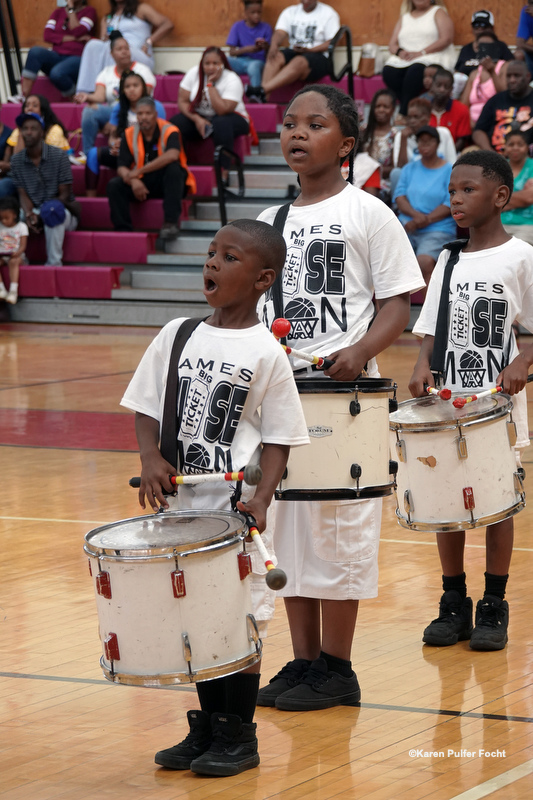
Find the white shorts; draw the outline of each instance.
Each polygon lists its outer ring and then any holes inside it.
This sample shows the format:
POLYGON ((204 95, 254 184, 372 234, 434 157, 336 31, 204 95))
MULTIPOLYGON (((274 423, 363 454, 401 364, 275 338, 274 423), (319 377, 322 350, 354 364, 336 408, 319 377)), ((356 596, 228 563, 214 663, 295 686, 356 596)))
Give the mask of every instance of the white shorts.
POLYGON ((312 501, 276 501, 274 545, 280 568, 284 569, 287 574, 287 585, 276 594, 285 597, 303 597, 338 600, 371 598, 378 595, 378 557, 382 504, 381 499, 364 500, 312 501))

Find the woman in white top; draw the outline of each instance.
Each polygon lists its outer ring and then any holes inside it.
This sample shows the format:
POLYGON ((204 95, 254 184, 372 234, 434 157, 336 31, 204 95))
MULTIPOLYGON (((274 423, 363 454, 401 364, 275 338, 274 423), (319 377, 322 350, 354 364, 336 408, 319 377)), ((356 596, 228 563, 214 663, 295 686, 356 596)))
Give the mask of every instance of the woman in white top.
MULTIPOLYGON (((94 144, 98 132, 107 126, 110 119, 112 108, 118 101, 121 76, 126 71, 134 71, 142 76, 151 95, 157 81, 149 68, 144 64, 138 63, 133 60, 128 43, 118 32, 112 32, 110 39, 110 50, 112 58, 112 66, 105 67, 98 75, 96 79, 96 87, 93 93, 80 92, 75 97, 76 102, 89 104, 83 109, 81 125, 82 129, 82 155, 87 154, 94 144)), ((83 156, 81 164, 86 162, 83 156)))
POLYGON ((154 68, 153 46, 173 29, 173 24, 170 19, 156 11, 149 4, 135 0, 109 0, 110 12, 101 19, 100 39, 92 39, 86 46, 83 52, 77 83, 77 92, 91 93, 95 90, 96 76, 107 66, 114 66, 110 55, 109 46, 110 34, 114 31, 119 31, 129 44, 133 60, 147 65, 152 72, 154 68))
MULTIPOLYGON (((240 78, 230 67, 224 52, 219 47, 209 47, 204 51, 199 65, 190 69, 181 82, 178 95, 178 103, 179 113, 169 121, 180 129, 186 151, 188 141, 201 140, 212 136, 215 147, 221 145, 233 151, 234 137, 248 134, 250 130, 249 118, 243 100, 244 87, 240 78)), ((227 159, 223 159, 223 164, 227 165, 227 159)))
POLYGON ((385 83, 398 97, 400 104, 400 113, 405 116, 409 100, 422 94, 424 67, 430 64, 436 63, 448 69, 453 69, 455 54, 453 45, 454 27, 442 0, 404 0, 401 9, 401 15, 393 31, 389 45, 391 55, 384 66, 382 75, 385 83))

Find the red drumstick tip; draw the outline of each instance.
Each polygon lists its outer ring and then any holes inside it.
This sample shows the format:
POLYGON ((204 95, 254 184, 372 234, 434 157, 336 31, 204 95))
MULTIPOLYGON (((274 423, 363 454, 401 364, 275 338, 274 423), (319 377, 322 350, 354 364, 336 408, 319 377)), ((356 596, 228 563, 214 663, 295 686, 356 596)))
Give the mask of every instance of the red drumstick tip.
POLYGON ((272 332, 276 338, 280 339, 287 336, 291 329, 291 323, 287 319, 283 318, 278 318, 273 321, 272 327, 272 332))
POLYGON ((449 400, 451 397, 451 390, 447 388, 442 388, 444 389, 440 390, 439 395, 443 400, 449 400))
POLYGON ((454 407, 459 409, 463 408, 466 404, 467 400, 464 398, 459 397, 454 399, 453 404, 454 407))

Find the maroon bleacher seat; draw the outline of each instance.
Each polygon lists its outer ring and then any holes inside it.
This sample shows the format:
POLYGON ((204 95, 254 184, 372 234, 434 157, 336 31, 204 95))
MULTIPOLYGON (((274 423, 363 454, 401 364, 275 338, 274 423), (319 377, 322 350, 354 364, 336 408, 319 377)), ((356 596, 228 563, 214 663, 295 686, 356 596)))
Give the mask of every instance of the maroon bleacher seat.
POLYGON ((179 86, 184 75, 183 72, 179 74, 163 75, 156 75, 157 80, 153 95, 155 99, 163 103, 171 103, 176 104, 178 95, 179 86))
POLYGON ((124 268, 115 266, 109 267, 101 266, 64 266, 56 268, 57 296, 63 298, 110 299, 112 290, 120 287, 120 274, 124 268))
MULTIPOLYGON (((22 297, 53 297, 58 296, 56 277, 56 267, 40 265, 23 265, 20 267, 18 295, 22 297)), ((1 272, 5 285, 9 285, 9 273, 7 267, 2 267, 1 272)))

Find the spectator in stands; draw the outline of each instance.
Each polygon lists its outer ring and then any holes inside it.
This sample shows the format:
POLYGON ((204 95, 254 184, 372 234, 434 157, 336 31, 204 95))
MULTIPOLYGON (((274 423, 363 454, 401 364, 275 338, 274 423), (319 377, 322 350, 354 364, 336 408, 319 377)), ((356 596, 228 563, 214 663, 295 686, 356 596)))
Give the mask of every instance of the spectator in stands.
POLYGON ((512 131, 505 137, 504 155, 508 160, 513 172, 514 180, 513 193, 502 214, 502 224, 508 233, 533 245, 533 159, 529 157, 528 138, 521 131, 512 131))
POLYGON ((22 113, 15 119, 26 148, 12 156, 11 163, 11 175, 18 192, 20 204, 30 232, 39 234, 44 228, 47 256, 46 265, 62 266, 64 236, 66 231, 74 231, 78 225, 79 205, 75 200, 72 190, 72 173, 67 153, 55 147, 47 145, 44 139, 45 120, 36 113, 22 113))
POLYGON ((54 9, 45 26, 43 39, 52 45, 51 49, 38 46, 30 48, 22 74, 21 86, 22 94, 9 98, 14 102, 20 102, 31 93, 34 82, 39 72, 43 71, 65 98, 70 98, 75 94, 82 53, 87 42, 92 38, 96 21, 96 11, 83 0, 67 0, 65 6, 54 9))
POLYGON ((455 236, 455 223, 451 216, 448 186, 453 166, 438 155, 438 148, 440 140, 438 131, 433 126, 423 126, 416 134, 420 158, 403 167, 394 197, 399 212, 399 219, 407 233, 416 255, 427 287, 436 262, 444 244, 455 236))
POLYGON ((243 100, 243 85, 241 79, 230 69, 225 53, 219 47, 209 47, 204 51, 199 65, 191 68, 181 81, 178 96, 179 113, 171 118, 170 122, 179 128, 186 150, 188 141, 201 140, 212 136, 215 146, 222 145, 232 151, 235 137, 248 134, 250 130, 249 118, 243 100))
POLYGON ((85 163, 87 154, 94 145, 97 134, 101 129, 107 136, 109 132, 109 122, 113 106, 118 102, 119 89, 121 76, 126 71, 134 71, 142 76, 150 93, 152 93, 156 83, 155 77, 149 68, 144 64, 133 61, 129 45, 125 39, 120 33, 115 31, 110 35, 110 50, 115 66, 107 66, 97 75, 95 91, 89 94, 81 92, 76 95, 76 102, 89 104, 82 112, 82 152, 76 163, 85 163))
MULTIPOLYGON (((10 162, 11 153, 6 154, 7 146, 7 140, 12 133, 12 129, 3 123, 0 118, 0 198, 6 197, 12 195, 17 196, 16 190, 9 174, 11 169, 10 162)), ((1 102, 0 109, 1 111, 1 102)))
POLYGON ((424 99, 428 99, 431 104, 433 101, 433 94, 431 88, 433 84, 433 80, 438 69, 440 69, 440 65, 436 64, 429 64, 424 68, 423 79, 423 85, 424 91, 419 96, 424 99))
POLYGON ((0 264, 7 264, 9 272, 10 284, 7 292, 0 274, 0 299, 12 304, 16 304, 18 297, 19 273, 21 263, 27 263, 25 252, 29 233, 27 225, 20 221, 20 209, 18 201, 15 197, 2 197, 0 201, 0 264))
POLYGON ((142 202, 150 197, 163 197, 164 224, 160 232, 160 238, 165 240, 174 239, 179 235, 179 219, 181 212, 181 202, 187 191, 195 192, 195 181, 187 166, 186 158, 181 146, 180 132, 175 126, 162 119, 158 119, 155 103, 151 97, 144 97, 137 101, 137 121, 135 125, 127 128, 121 141, 118 159, 118 175, 107 184, 111 220, 117 231, 133 231, 129 205, 133 201, 142 202))
MULTIPOLYGON (((393 148, 393 161, 394 167, 402 167, 409 162, 420 158, 416 136, 419 129, 428 125, 431 117, 431 105, 428 101, 421 98, 415 98, 409 102, 408 110, 407 123, 395 137, 393 148)), ((453 164, 457 157, 456 149, 449 129, 436 125, 439 136, 440 144, 438 150, 438 154, 447 161, 453 164)))
POLYGON ((393 126, 393 119, 396 109, 396 98, 393 92, 387 89, 382 89, 375 93, 370 105, 367 124, 362 131, 359 152, 356 156, 356 163, 361 153, 366 153, 378 162, 381 168, 380 186, 378 190, 369 192, 378 195, 387 202, 390 202, 390 183, 389 178, 393 165, 393 145, 398 129, 393 126))
MULTIPOLYGON (((143 97, 150 95, 143 77, 133 72, 124 72, 121 77, 119 93, 119 102, 113 107, 109 123, 110 131, 108 146, 104 147, 93 147, 88 151, 85 171, 86 197, 96 197, 101 164, 116 170, 121 140, 125 130, 136 123, 137 119, 136 109, 138 101, 143 97)), ((166 121, 166 110, 161 102, 154 100, 158 118, 166 121)))
MULTIPOLYGON (((44 122, 44 140, 49 146, 53 146, 67 152, 71 149, 68 139, 68 133, 64 125, 52 109, 49 101, 46 97, 34 94, 30 94, 24 101, 22 107, 22 113, 33 113, 43 118, 44 122)), ((25 147, 24 142, 19 134, 19 129, 15 128, 11 133, 7 140, 6 157, 11 160, 12 155, 21 151, 25 147)))
POLYGON ((77 92, 91 93, 95 92, 98 74, 107 66, 114 67, 109 45, 112 33, 118 31, 129 44, 132 61, 146 65, 152 73, 154 69, 153 46, 172 30, 173 24, 168 18, 155 10, 147 3, 136 0, 109 0, 110 12, 101 22, 100 39, 93 39, 87 46, 83 53, 77 85, 77 92))
POLYGON ((272 91, 300 80, 315 82, 331 73, 331 64, 327 54, 330 42, 340 28, 340 19, 338 14, 333 8, 316 0, 302 0, 296 5, 290 6, 282 11, 276 23, 263 74, 261 88, 247 87, 247 95, 253 101, 264 102, 272 91), (288 39, 288 48, 281 47, 288 39))
POLYGON ((529 72, 533 75, 533 41, 529 41, 533 38, 533 0, 526 0, 526 4, 522 9, 520 15, 518 28, 516 36, 516 47, 521 49, 524 53, 529 72))
MULTIPOLYGON (((460 98, 461 102, 468 106, 472 127, 476 124, 485 103, 498 92, 504 91, 507 85, 506 76, 508 61, 501 59, 495 61, 488 53, 480 59, 479 65, 471 71, 460 98)), ((478 46, 495 43, 495 34, 489 32, 480 34, 477 41, 478 46)))
POLYGON ((507 90, 497 93, 487 101, 483 108, 473 133, 473 140, 481 149, 503 151, 506 135, 512 130, 520 130, 526 133, 529 143, 533 142, 533 90, 529 85, 531 77, 525 62, 515 60, 508 63, 506 74, 507 90))
POLYGON ((432 111, 429 124, 435 127, 440 126, 448 128, 454 141, 457 153, 470 143, 472 134, 468 107, 458 100, 452 100, 452 93, 455 79, 450 71, 439 68, 433 81, 432 90, 433 94, 432 111))
POLYGON ((266 54, 272 37, 272 29, 270 25, 262 21, 262 0, 244 0, 244 19, 237 22, 232 26, 226 42, 230 49, 228 60, 230 67, 239 75, 248 75, 251 87, 260 87, 266 54))
POLYGON ((398 97, 400 104, 400 114, 406 115, 409 101, 420 95, 423 90, 423 78, 425 66, 434 63, 447 68, 452 66, 455 58, 453 45, 454 27, 442 0, 404 0, 401 9, 401 15, 393 31, 389 44, 389 48, 391 55, 384 66, 382 75, 385 83, 398 97))
POLYGON ((502 41, 498 39, 494 31, 494 18, 492 12, 485 10, 478 10, 472 15, 471 22, 471 26, 474 40, 461 48, 460 52, 455 65, 455 72, 462 73, 468 76, 481 64, 482 59, 478 54, 481 37, 491 34, 494 44, 494 61, 502 60, 507 61, 513 60, 513 55, 506 44, 502 41))

